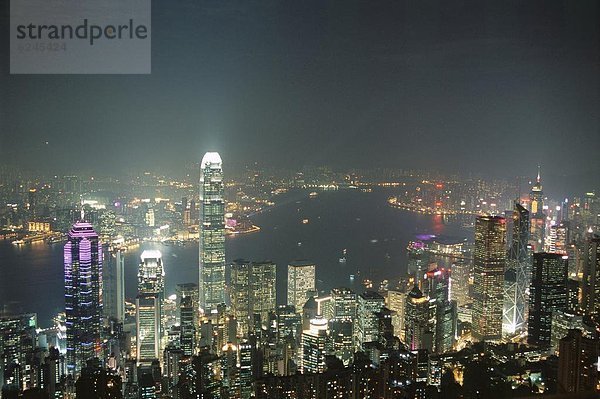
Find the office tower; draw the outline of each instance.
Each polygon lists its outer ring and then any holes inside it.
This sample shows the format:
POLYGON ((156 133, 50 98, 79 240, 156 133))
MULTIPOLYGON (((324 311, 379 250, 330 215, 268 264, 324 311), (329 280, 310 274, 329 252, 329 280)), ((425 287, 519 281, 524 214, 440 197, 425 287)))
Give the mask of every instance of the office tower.
POLYGON ((417 279, 425 272, 430 259, 430 254, 425 251, 425 244, 421 241, 410 241, 407 248, 407 255, 408 259, 407 264, 407 273, 408 275, 417 279))
POLYGON ((315 291, 316 287, 315 282, 315 271, 316 267, 314 263, 306 261, 295 261, 288 264, 287 304, 290 305, 295 306, 297 312, 301 311, 305 303, 312 295, 315 291))
POLYGON ((502 325, 504 276, 506 262, 505 239, 505 218, 496 216, 477 216, 475 230, 474 269, 474 293, 472 334, 476 340, 497 340, 501 338, 502 325))
POLYGON ((412 290, 408 293, 406 301, 405 318, 404 329, 405 327, 405 342, 410 351, 421 349, 426 349, 431 352, 433 348, 433 337, 435 326, 435 304, 432 305, 429 300, 415 284, 412 290))
POLYGON ((300 332, 302 323, 300 315, 296 311, 294 307, 289 305, 279 305, 276 310, 276 323, 277 327, 276 338, 277 342, 283 342, 288 339, 295 341, 300 332))
POLYGON ((240 399, 250 399, 253 395, 253 381, 254 355, 255 351, 253 346, 249 341, 244 341, 238 346, 239 350, 239 370, 240 392, 240 399))
POLYGON ((394 335, 404 342, 404 324, 406 297, 408 295, 404 292, 397 290, 388 290, 385 295, 385 306, 393 312, 392 319, 392 323, 394 331, 394 335))
POLYGON ((514 335, 518 328, 522 328, 524 322, 518 323, 523 318, 517 306, 518 296, 516 270, 513 268, 509 268, 504 274, 503 303, 502 335, 506 337, 510 337, 514 335))
POLYGON ((598 367, 599 343, 598 339, 587 338, 583 336, 581 330, 571 329, 566 337, 562 338, 559 342, 558 381, 558 386, 559 392, 566 393, 575 393, 589 391, 596 391, 598 384, 598 367))
MULTIPOLYGON (((269 322, 269 317, 270 313, 274 312, 276 308, 276 264, 270 261, 264 261, 262 262, 253 262, 251 269, 250 287, 251 297, 251 310, 253 315, 256 314, 260 315, 260 319, 263 326, 267 326, 269 322)), ((255 329, 261 326, 254 326, 255 329)))
POLYGON ((165 274, 162 259, 162 253, 158 250, 144 250, 140 256, 141 260, 138 270, 138 294, 152 293, 156 293, 161 300, 164 300, 164 278, 165 274))
POLYGON ((587 315, 600 312, 600 236, 596 235, 592 233, 588 233, 585 238, 582 255, 583 261, 582 304, 582 311, 587 315))
POLYGON ((62 397, 62 393, 63 389, 62 384, 62 380, 65 373, 65 359, 56 347, 49 348, 49 353, 44 362, 44 380, 45 389, 48 393, 48 398, 55 398, 62 397))
POLYGON ((300 367, 300 371, 302 374, 311 373, 321 373, 325 371, 325 356, 327 352, 328 341, 327 320, 318 316, 310 321, 310 327, 302 332, 301 341, 302 354, 300 367))
POLYGON ((105 265, 105 270, 103 290, 103 298, 105 315, 108 320, 113 320, 122 324, 125 317, 125 295, 124 272, 124 264, 125 256, 121 250, 116 250, 115 254, 110 254, 108 262, 105 265))
POLYGON ((358 296, 357 301, 357 316, 355 328, 356 342, 358 348, 362 349, 365 343, 370 342, 375 342, 379 340, 379 333, 377 313, 383 309, 385 301, 383 297, 376 292, 370 291, 366 291, 358 296))
POLYGON ((19 390, 23 387, 27 385, 27 369, 31 369, 27 360, 36 347, 36 338, 37 318, 37 314, 20 314, 18 315, 0 317, 0 388, 4 385, 17 387, 19 390))
POLYGON ((157 293, 139 293, 136 299, 136 328, 137 334, 136 339, 137 351, 137 360, 138 364, 151 364, 152 361, 160 358, 160 339, 161 335, 160 324, 160 299, 157 293))
POLYGON ((569 236, 569 221, 562 221, 558 224, 552 225, 550 229, 550 252, 553 253, 568 254, 569 236))
POLYGON ((192 356, 195 352, 197 341, 197 332, 196 327, 198 323, 197 315, 198 316, 196 303, 193 296, 184 294, 179 301, 180 331, 180 347, 184 356, 192 356))
POLYGON ((220 361, 221 365, 221 373, 222 395, 221 397, 233 399, 239 399, 241 394, 240 389, 240 384, 238 364, 238 347, 230 342, 223 346, 222 353, 220 361))
POLYGON ((231 306, 234 317, 237 319, 238 327, 238 336, 247 336, 248 333, 267 324, 269 319, 269 313, 274 312, 276 307, 276 265, 270 261, 253 263, 242 259, 237 259, 231 265, 231 306), (254 320, 261 320, 261 325, 254 326, 254 320), (258 319, 253 315, 258 315, 258 319))
POLYGON ((250 286, 251 262, 237 258, 231 265, 231 291, 230 298, 232 311, 238 323, 238 336, 246 336, 251 329, 250 325, 252 320, 251 313, 250 286))
POLYGON ((342 319, 355 320, 357 312, 357 294, 347 288, 342 287, 340 288, 335 288, 331 290, 331 297, 333 314, 332 317, 336 319, 342 319))
POLYGON ((452 264, 450 280, 451 289, 450 290, 450 294, 451 300, 456 301, 458 308, 472 302, 469 294, 471 274, 471 261, 464 259, 466 260, 458 260, 452 264))
POLYGON ((456 302, 450 301, 449 294, 451 273, 449 269, 441 268, 438 267, 427 272, 423 284, 425 291, 425 295, 429 297, 434 302, 435 308, 435 335, 434 350, 438 353, 443 353, 451 350, 453 346, 456 333, 456 325, 457 313, 456 302))
POLYGON ((567 271, 568 269, 566 256, 560 254, 546 253, 535 253, 533 259, 533 265, 529 299, 530 299, 529 309, 528 330, 528 343, 541 346, 550 346, 551 340, 552 314, 554 310, 567 310, 567 271))
POLYGON ((528 298, 527 293, 531 279, 531 261, 530 250, 528 249, 530 228, 529 219, 529 211, 517 202, 515 202, 512 214, 512 228, 511 241, 509 247, 507 263, 507 270, 505 274, 504 296, 502 329, 504 334, 508 335, 512 335, 524 328, 527 317, 528 298))
MULTIPOLYGON (((570 312, 576 313, 580 311, 579 302, 579 291, 580 281, 573 279, 569 278, 567 281, 567 310, 570 312)), ((567 261, 568 264, 568 258, 567 261)))
POLYGON ((88 360, 100 355, 102 347, 101 333, 102 329, 102 246, 91 224, 84 222, 76 222, 68 234, 68 240, 64 247, 65 295, 65 306, 67 337, 67 372, 72 375, 77 375, 88 360))
POLYGON ((331 290, 331 304, 330 308, 331 312, 330 327, 331 342, 334 355, 346 366, 352 362, 355 344, 354 343, 354 328, 357 312, 357 298, 356 293, 347 288, 342 287, 340 288, 335 288, 331 290))
POLYGON ((543 209, 543 195, 540 172, 538 167, 538 173, 536 181, 532 187, 530 194, 530 237, 529 242, 532 247, 534 252, 541 252, 543 249, 545 233, 545 228, 546 218, 543 209))
POLYGON ((199 293, 200 307, 206 313, 212 313, 218 305, 225 302, 225 210, 223 172, 221 156, 216 152, 207 152, 204 156, 201 163, 200 186, 199 246, 199 293))

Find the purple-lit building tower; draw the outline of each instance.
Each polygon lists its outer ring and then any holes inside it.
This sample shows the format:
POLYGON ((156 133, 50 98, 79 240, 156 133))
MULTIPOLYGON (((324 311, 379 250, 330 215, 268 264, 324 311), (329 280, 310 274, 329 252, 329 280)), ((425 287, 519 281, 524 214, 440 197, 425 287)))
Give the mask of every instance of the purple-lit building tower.
POLYGON ((102 309, 102 247, 97 234, 90 223, 83 222, 76 222, 68 234, 68 240, 64 247, 65 295, 65 305, 67 336, 67 373, 74 375, 78 375, 88 359, 98 356, 101 350, 102 309))

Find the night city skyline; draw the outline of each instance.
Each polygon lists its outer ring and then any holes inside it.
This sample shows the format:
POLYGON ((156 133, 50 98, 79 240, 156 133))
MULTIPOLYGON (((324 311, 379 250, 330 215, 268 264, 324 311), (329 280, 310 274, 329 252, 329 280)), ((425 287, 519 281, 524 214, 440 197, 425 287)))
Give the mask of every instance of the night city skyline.
POLYGON ((0 9, 0 79, 0 399, 494 399, 540 397, 592 399, 600 394, 600 27, 600 4, 595 1, 320 1, 71 0, 7 0, 0 9))

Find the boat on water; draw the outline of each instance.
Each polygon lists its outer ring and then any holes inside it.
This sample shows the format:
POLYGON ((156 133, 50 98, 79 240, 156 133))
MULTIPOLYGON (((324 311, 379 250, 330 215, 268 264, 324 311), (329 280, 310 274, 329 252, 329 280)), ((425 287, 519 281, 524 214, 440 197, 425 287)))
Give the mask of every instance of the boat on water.
POLYGON ((310 198, 314 198, 318 196, 318 193, 314 191, 310 193, 309 196, 310 198))
POLYGON ((12 245, 13 244, 18 246, 23 245, 25 244, 24 240, 20 239, 12 241, 12 245))

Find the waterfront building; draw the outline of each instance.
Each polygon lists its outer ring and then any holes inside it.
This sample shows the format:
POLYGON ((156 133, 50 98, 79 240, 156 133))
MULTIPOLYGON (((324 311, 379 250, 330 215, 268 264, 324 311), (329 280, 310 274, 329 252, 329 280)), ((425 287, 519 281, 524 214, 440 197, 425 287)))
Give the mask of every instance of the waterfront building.
POLYGON ((315 293, 316 285, 315 276, 316 266, 314 263, 307 261, 295 261, 288 264, 287 297, 287 304, 295 307, 299 313, 308 299, 315 293))
POLYGON ((216 152, 207 152, 201 161, 200 188, 199 245, 199 300, 201 309, 207 314, 217 310, 217 306, 225 302, 225 212, 224 189, 222 162, 220 155, 216 152))

